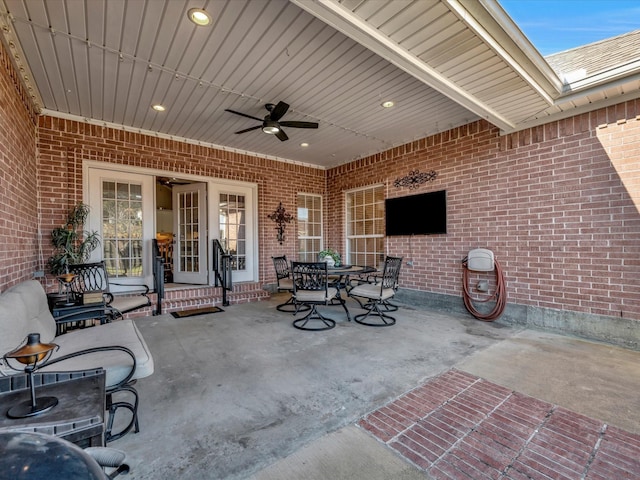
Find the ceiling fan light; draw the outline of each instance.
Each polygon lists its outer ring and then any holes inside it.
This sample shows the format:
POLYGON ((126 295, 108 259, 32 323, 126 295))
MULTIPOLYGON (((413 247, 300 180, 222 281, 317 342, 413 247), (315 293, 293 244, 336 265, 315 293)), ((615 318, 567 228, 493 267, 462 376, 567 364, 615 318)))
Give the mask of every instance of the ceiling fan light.
POLYGON ((280 130, 280 128, 276 121, 269 120, 265 120, 262 129, 263 132, 269 134, 277 134, 280 130))

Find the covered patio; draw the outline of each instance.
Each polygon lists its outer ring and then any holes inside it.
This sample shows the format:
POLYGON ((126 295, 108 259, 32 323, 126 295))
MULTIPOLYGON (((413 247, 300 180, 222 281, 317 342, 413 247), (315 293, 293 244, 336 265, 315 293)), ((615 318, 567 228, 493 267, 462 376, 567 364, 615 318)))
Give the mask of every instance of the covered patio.
MULTIPOLYGON (((91 205, 86 229, 96 230, 104 243, 92 260, 110 259, 129 267, 113 276, 132 283, 153 278, 153 240, 178 238, 161 316, 152 315, 159 299, 132 314, 153 355, 156 373, 138 381, 140 433, 127 435, 110 445, 127 452, 133 479, 341 479, 436 478, 478 431, 493 439, 488 423, 516 398, 544 413, 510 442, 497 460, 487 448, 473 457, 500 470, 467 473, 468 461, 450 478, 517 478, 536 436, 558 412, 594 444, 581 450, 571 475, 557 456, 546 455, 533 478, 596 478, 612 464, 609 478, 638 478, 640 289, 640 30, 543 58, 495 0, 380 1, 376 0, 225 0, 204 3, 217 15, 209 27, 192 24, 187 15, 200 0, 78 1, 13 0, 0 0, 0 291, 34 278, 52 293, 60 284, 48 268, 52 230, 65 227, 68 211, 81 202, 91 205), (386 256, 402 257, 395 325, 380 329, 347 322, 340 308, 328 309, 337 326, 327 332, 301 332, 292 327, 292 316, 275 310, 287 298, 275 292, 274 256, 309 261, 326 249, 337 249, 345 263, 378 267, 386 256), (472 249, 491 249, 505 273, 506 311, 491 324, 474 320, 463 308, 462 262, 472 249), (385 222, 386 201, 444 191, 445 227, 423 234, 388 235, 385 222), (472 412, 477 421, 438 453, 414 434, 470 392, 501 400, 472 412), (233 288, 223 312, 177 319, 167 313, 222 305, 222 290, 215 282, 212 241, 233 242, 233 288), (414 392, 425 392, 414 416, 378 422, 414 392), (174 206, 186 198, 198 200, 183 206, 197 222, 174 223, 174 206), (284 234, 272 216, 282 208, 290 215, 284 234), (602 461, 613 432, 620 456, 602 461), (318 128, 290 128, 285 122, 317 122, 318 128), (281 119, 289 140, 273 130, 281 119)), ((425 224, 432 220, 427 209, 415 208, 404 224, 425 224)), ((567 457, 578 451, 556 446, 567 457)))
MULTIPOLYGON (((343 310, 326 306, 326 313, 336 318, 337 327, 324 333, 302 332, 291 327, 292 316, 275 310, 283 295, 276 295, 271 301, 234 306, 221 313, 177 319, 169 315, 141 318, 136 321, 155 356, 157 372, 139 382, 141 431, 114 442, 112 446, 127 451, 133 479, 169 478, 280 479, 335 479, 442 478, 411 456, 403 456, 374 436, 360 420, 443 374, 449 389, 456 390, 450 372, 479 377, 494 389, 513 392, 582 416, 598 420, 597 424, 630 432, 624 444, 626 464, 615 463, 625 474, 614 478, 637 478, 640 441, 640 407, 637 394, 640 384, 636 371, 640 353, 605 344, 495 323, 480 322, 466 315, 401 306, 393 328, 378 329, 347 322, 343 310)), ((569 448, 560 441, 556 448, 569 448)), ((564 466, 557 465, 557 472, 564 472, 564 466)))

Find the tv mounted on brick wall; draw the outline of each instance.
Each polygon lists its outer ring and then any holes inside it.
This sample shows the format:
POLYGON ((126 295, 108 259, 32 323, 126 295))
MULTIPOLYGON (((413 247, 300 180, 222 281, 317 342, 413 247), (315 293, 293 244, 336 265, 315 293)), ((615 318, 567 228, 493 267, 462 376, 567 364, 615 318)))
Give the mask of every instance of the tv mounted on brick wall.
POLYGON ((385 214, 386 236, 446 234, 447 230, 446 190, 401 197, 385 199, 385 214))

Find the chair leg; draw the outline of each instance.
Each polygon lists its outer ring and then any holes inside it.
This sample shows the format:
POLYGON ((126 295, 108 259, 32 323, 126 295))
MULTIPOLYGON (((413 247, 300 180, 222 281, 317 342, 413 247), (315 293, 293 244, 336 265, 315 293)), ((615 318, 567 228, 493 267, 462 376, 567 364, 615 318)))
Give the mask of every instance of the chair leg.
POLYGON ((367 312, 363 314, 356 315, 354 319, 357 323, 369 326, 378 327, 393 326, 396 322, 395 318, 383 312, 380 308, 380 305, 384 307, 384 303, 376 300, 371 300, 362 306, 367 312), (370 316, 379 318, 377 322, 372 318, 369 321, 370 316))
POLYGON ((324 317, 319 313, 315 304, 313 304, 310 309, 309 313, 303 317, 294 320, 293 325, 296 329, 311 331, 319 331, 328 330, 334 328, 336 324, 334 320, 324 317))
POLYGON ((107 409, 109 413, 107 423, 105 434, 105 444, 123 437, 133 429, 134 433, 139 433, 139 423, 137 414, 139 399, 136 389, 129 383, 107 393, 107 409), (119 432, 113 433, 113 425, 118 408, 123 408, 130 411, 132 417, 129 423, 123 428, 119 432), (133 395, 133 403, 124 401, 113 402, 113 395, 125 392, 133 395))
POLYGON ((399 306, 392 303, 388 300, 384 300, 380 306, 385 308, 383 309, 387 312, 397 311, 399 307, 399 306))
POLYGON ((287 301, 283 303, 276 306, 277 310, 282 312, 296 314, 296 313, 310 310, 310 307, 307 305, 297 305, 292 294, 287 301))
POLYGON ((283 303, 276 306, 276 309, 279 311, 289 313, 295 313, 296 309, 296 306, 294 302, 294 297, 290 296, 287 301, 283 303))

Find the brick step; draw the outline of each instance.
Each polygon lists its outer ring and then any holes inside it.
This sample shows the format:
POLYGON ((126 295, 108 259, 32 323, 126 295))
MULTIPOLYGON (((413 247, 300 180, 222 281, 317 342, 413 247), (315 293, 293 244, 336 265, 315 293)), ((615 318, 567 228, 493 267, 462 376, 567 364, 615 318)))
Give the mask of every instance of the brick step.
MULTIPOLYGON (((210 306, 216 306, 223 307, 223 292, 221 287, 198 286, 183 288, 179 287, 166 289, 162 305, 162 313, 164 314, 176 311, 181 311, 210 306)), ((227 300, 230 305, 266 300, 270 298, 269 292, 263 289, 259 283, 244 283, 234 285, 233 290, 227 292, 227 300)), ((152 306, 129 313, 124 317, 133 318, 153 315, 156 309, 156 294, 149 294, 152 301, 152 306)))
MULTIPOLYGON (((221 287, 204 287, 195 286, 192 288, 178 288, 165 290, 165 294, 162 304, 162 312, 166 313, 210 306, 223 306, 223 291, 221 287)), ((226 292, 227 300, 230 305, 265 300, 270 298, 270 294, 257 283, 235 284, 233 290, 226 292)))

